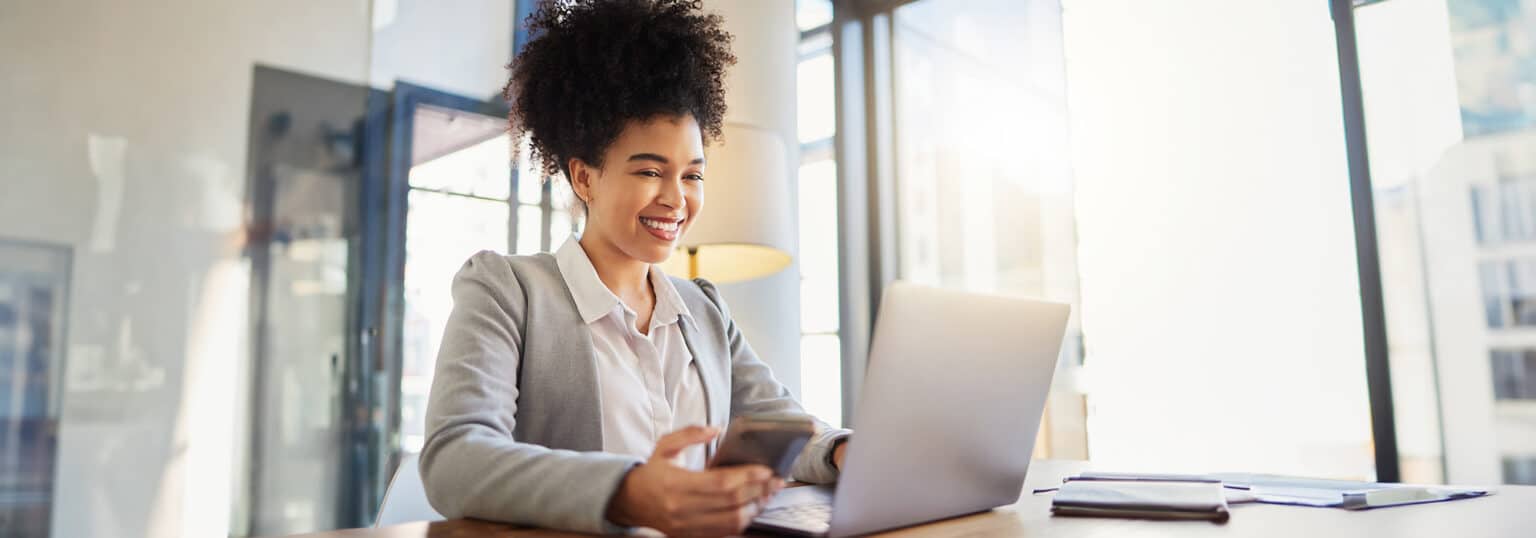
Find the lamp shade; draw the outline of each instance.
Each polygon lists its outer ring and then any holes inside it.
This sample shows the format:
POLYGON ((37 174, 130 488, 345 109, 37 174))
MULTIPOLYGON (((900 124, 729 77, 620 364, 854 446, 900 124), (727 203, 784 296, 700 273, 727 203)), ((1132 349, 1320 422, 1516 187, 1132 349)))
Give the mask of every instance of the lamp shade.
POLYGON ((771 275, 791 265, 795 233, 790 206, 790 178, 787 168, 787 153, 783 140, 775 132, 727 122, 723 127, 722 140, 706 150, 706 159, 703 209, 679 243, 679 248, 661 267, 670 274, 687 277, 703 277, 719 283, 747 280, 771 275), (691 274, 689 250, 696 248, 697 275, 691 274))

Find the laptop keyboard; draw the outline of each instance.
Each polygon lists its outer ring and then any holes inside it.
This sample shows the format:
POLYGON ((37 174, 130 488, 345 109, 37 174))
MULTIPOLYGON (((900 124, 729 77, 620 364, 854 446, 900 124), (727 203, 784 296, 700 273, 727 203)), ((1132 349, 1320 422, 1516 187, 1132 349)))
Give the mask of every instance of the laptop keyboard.
POLYGON ((830 523, 833 505, 824 503, 808 503, 772 508, 761 513, 754 519, 768 523, 775 523, 780 522, 792 524, 796 526, 815 526, 820 525, 824 526, 830 523))

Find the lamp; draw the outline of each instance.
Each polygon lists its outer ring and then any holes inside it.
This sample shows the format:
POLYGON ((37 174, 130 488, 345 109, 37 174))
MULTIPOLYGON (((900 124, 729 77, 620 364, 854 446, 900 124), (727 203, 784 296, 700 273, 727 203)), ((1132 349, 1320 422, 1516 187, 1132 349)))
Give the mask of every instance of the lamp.
POLYGON ((722 142, 706 150, 705 207, 679 243, 678 250, 661 267, 669 273, 693 278, 704 277, 718 283, 736 282, 771 275, 791 265, 795 231, 789 206, 790 187, 785 144, 776 132, 727 122, 723 127, 722 142))

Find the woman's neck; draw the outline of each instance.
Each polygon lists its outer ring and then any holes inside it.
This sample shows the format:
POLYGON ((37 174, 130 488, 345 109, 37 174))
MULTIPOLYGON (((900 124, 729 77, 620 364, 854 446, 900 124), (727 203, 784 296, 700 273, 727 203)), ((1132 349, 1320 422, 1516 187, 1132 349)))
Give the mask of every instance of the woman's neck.
POLYGON ((637 306, 650 303, 652 294, 648 281, 649 263, 632 258, 623 252, 610 242, 602 239, 593 234, 583 234, 579 242, 593 266, 599 278, 607 288, 633 309, 639 310, 637 306))

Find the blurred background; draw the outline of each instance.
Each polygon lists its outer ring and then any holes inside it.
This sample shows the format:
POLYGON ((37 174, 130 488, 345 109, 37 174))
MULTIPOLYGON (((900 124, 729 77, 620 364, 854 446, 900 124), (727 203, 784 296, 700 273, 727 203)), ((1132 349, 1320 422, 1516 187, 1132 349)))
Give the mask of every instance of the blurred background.
MULTIPOLYGON (((750 342, 815 415, 851 427, 879 294, 892 279, 1073 303, 1074 312, 1036 447, 1017 447, 1042 458, 1089 459, 1100 469, 1151 471, 1246 471, 1435 483, 1536 484, 1536 0, 706 0, 705 7, 723 15, 741 61, 729 75, 727 128, 753 133, 778 172, 747 179, 772 187, 793 230, 776 246, 794 260, 785 270, 721 286, 750 342)), ((532 0, 145 1, 5 0, 0 10, 0 535, 21 537, 258 536, 371 525, 393 468, 423 443, 422 417, 454 271, 478 249, 524 254, 552 250, 581 227, 563 205, 566 195, 516 158, 528 150, 507 136, 502 88, 532 0)))

